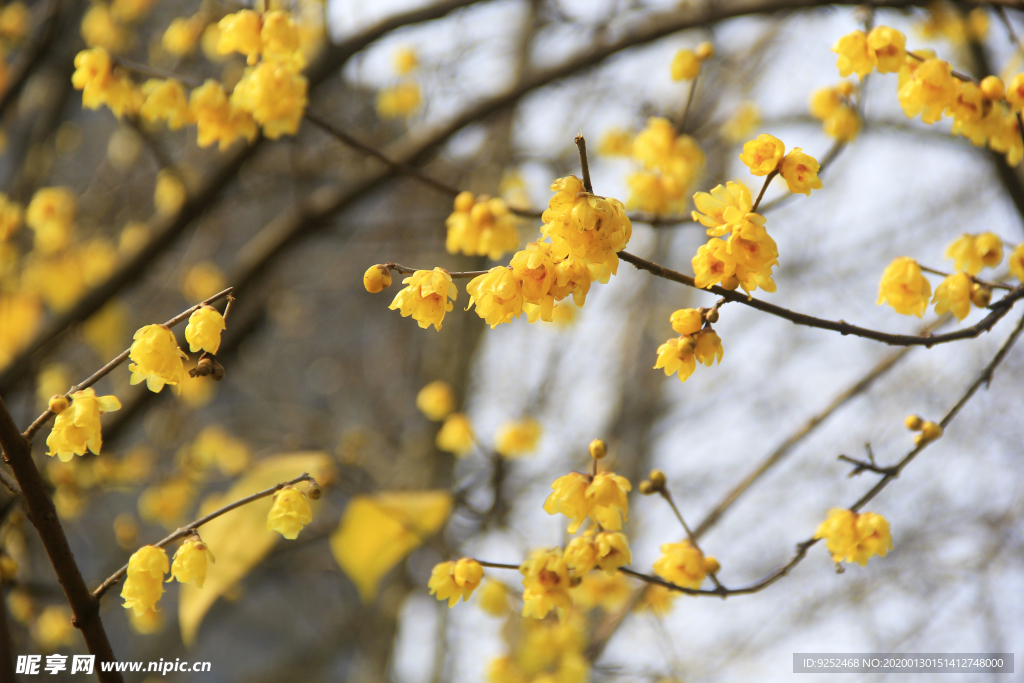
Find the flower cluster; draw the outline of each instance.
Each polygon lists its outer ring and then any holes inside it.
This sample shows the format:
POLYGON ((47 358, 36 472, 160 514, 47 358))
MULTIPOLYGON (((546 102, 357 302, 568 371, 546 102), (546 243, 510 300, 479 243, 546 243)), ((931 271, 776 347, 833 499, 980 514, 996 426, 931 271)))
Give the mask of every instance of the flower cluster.
POLYGON ((714 56, 714 49, 712 44, 708 42, 702 42, 695 50, 681 49, 674 55, 671 65, 671 78, 676 81, 685 80, 694 80, 699 74, 702 63, 708 59, 714 56))
POLYGON ((511 650, 507 655, 493 659, 487 669, 487 683, 525 683, 532 680, 541 683, 583 683, 589 679, 590 667, 585 651, 588 645, 586 616, 575 610, 567 614, 564 621, 528 619, 518 620, 513 624, 516 635, 510 639, 511 650))
POLYGON ((492 260, 499 260, 505 253, 515 250, 519 244, 516 218, 509 210, 504 200, 483 195, 476 197, 470 192, 462 192, 454 199, 454 211, 446 221, 447 230, 446 247, 447 251, 452 254, 462 253, 471 256, 485 255, 492 260))
POLYGON ((448 600, 449 608, 453 607, 459 600, 468 601, 472 593, 479 585, 484 575, 483 567, 475 560, 468 558, 463 558, 457 561, 451 561, 440 563, 433 568, 429 582, 430 594, 436 596, 438 600, 448 600))
POLYGON ((125 599, 124 608, 133 610, 137 617, 150 610, 156 610, 156 604, 163 592, 163 577, 170 569, 169 559, 163 549, 155 546, 147 545, 132 554, 129 560, 126 580, 121 591, 121 597, 125 599))
POLYGON ((994 151, 1005 155, 1008 163, 1015 167, 1024 157, 1024 150, 1017 115, 1024 106, 1024 74, 1016 75, 1007 87, 997 76, 988 76, 979 83, 954 74, 952 66, 929 51, 910 52, 906 48, 906 38, 901 32, 886 26, 877 26, 868 33, 857 30, 839 39, 832 49, 837 53, 840 75, 845 77, 855 72, 862 78, 873 71, 898 74, 898 99, 908 119, 920 115, 924 123, 935 123, 945 116, 953 119, 952 133, 968 138, 977 146, 987 146, 994 151))
POLYGON ((662 555, 653 565, 655 574, 672 583, 683 588, 698 589, 709 573, 715 573, 718 569, 718 561, 713 557, 704 555, 702 551, 686 540, 680 542, 662 544, 660 548, 662 555))
POLYGON ((87 450, 96 455, 100 454, 102 443, 100 415, 106 412, 113 412, 122 408, 119 401, 114 395, 97 397, 92 387, 70 394, 71 404, 56 405, 51 400, 51 407, 63 407, 55 419, 53 428, 46 441, 49 455, 56 456, 63 462, 68 462, 76 455, 84 455, 87 450))
POLYGON ((861 128, 861 119, 851 98, 856 91, 856 87, 854 83, 845 80, 834 86, 820 88, 813 92, 810 99, 810 114, 823 123, 823 131, 831 137, 840 142, 851 142, 857 137, 861 128))
POLYGON ((893 546, 889 523, 883 516, 870 512, 856 513, 849 510, 836 508, 831 510, 826 520, 820 524, 814 536, 815 539, 825 539, 827 548, 835 562, 855 562, 864 567, 872 556, 884 557, 893 546))
POLYGON ((379 116, 386 119, 399 119, 407 117, 413 114, 419 109, 422 98, 419 84, 410 75, 419 67, 419 59, 417 54, 412 48, 405 46, 396 51, 393 56, 393 66, 396 73, 400 78, 398 82, 381 90, 378 94, 376 102, 376 109, 379 116))
POLYGON ((433 271, 417 271, 402 281, 407 286, 399 291, 389 308, 398 309, 403 317, 412 316, 422 329, 432 325, 439 331, 446 313, 454 308, 451 302, 457 299, 458 292, 448 271, 437 266, 433 271))
POLYGON ((187 360, 187 356, 178 346, 174 333, 166 325, 146 325, 135 332, 133 337, 134 341, 130 348, 130 360, 129 369, 132 373, 130 383, 134 385, 145 381, 149 390, 159 393, 165 385, 175 386, 179 392, 185 375, 183 360, 187 360))
POLYGON ((702 171, 706 163, 706 157, 694 139, 687 135, 678 135, 670 121, 664 118, 654 117, 648 120, 647 127, 638 134, 627 148, 630 155, 643 166, 643 170, 628 175, 626 180, 631 192, 626 207, 657 215, 667 215, 682 212, 690 188, 702 171))
POLYGON ((721 340, 711 325, 712 320, 717 320, 717 310, 697 309, 679 309, 670 316, 671 325, 680 337, 666 341, 657 349, 657 360, 654 369, 663 369, 667 377, 676 372, 681 383, 685 382, 695 370, 697 361, 709 367, 715 362, 721 362, 724 352, 721 340))

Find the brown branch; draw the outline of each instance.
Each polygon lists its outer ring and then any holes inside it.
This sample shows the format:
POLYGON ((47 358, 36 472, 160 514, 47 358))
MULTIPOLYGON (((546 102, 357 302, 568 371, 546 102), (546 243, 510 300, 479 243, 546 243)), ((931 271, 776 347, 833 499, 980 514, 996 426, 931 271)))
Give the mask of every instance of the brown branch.
POLYGON ((29 519, 37 531, 73 613, 73 624, 81 631, 89 652, 96 656, 96 671, 101 683, 121 683, 122 679, 120 673, 104 671, 100 664, 116 660, 99 615, 98 604, 88 590, 59 521, 45 482, 32 458, 31 446, 18 430, 1 397, 0 399, 0 445, 23 492, 24 508, 29 519))
MULTIPOLYGON (((994 289, 999 289, 1007 291, 1014 291, 1014 287, 1005 283, 986 281, 968 273, 972 282, 994 289)), ((945 277, 949 277, 953 274, 921 265, 919 265, 920 269, 925 272, 945 277)))
MULTIPOLYGON (((316 484, 315 479, 307 473, 303 473, 299 477, 279 484, 228 504, 181 528, 156 543, 150 544, 156 547, 163 548, 175 541, 190 535, 197 529, 215 519, 233 510, 255 501, 272 495, 287 487, 305 481, 312 485, 316 484)), ((128 565, 126 564, 102 583, 91 595, 97 601, 127 573, 128 565)))
POLYGON ((578 149, 582 175, 582 180, 585 191, 590 194, 594 193, 593 187, 591 179, 589 165, 586 148, 585 136, 581 133, 573 139, 578 149))
MULTIPOLYGON (((482 271, 448 271, 450 276, 454 279, 466 279, 488 274, 491 271, 484 270, 482 271)), ((421 270, 433 270, 431 269, 417 269, 394 263, 379 264, 397 273, 406 274, 413 274, 421 270)))
MULTIPOLYGON (((124 351, 97 371, 84 381, 71 387, 65 395, 66 398, 70 398, 71 394, 93 385, 128 359, 131 347, 124 351)), ((210 305, 225 297, 229 297, 234 289, 230 287, 193 306, 164 323, 165 327, 173 327, 185 320, 195 311, 205 305, 210 305)), ((48 409, 41 414, 23 433, 24 438, 30 442, 34 436, 56 414, 48 409)))
POLYGON ((767 175, 759 193, 750 211, 756 213, 758 208, 765 193, 772 180, 779 174, 779 170, 774 170, 767 175))
MULTIPOLYGON (((939 344, 977 337, 988 331, 1011 310, 1014 304, 1024 297, 1024 284, 1014 289, 1001 299, 989 306, 990 313, 975 325, 940 335, 911 335, 887 333, 850 324, 843 321, 832 321, 800 313, 717 286, 710 286, 706 291, 719 295, 728 301, 738 303, 789 321, 795 324, 838 332, 845 336, 850 335, 869 339, 896 346, 924 346, 928 348, 939 344)), ((697 288, 693 278, 623 251, 618 256, 623 260, 654 275, 692 287, 697 288)))

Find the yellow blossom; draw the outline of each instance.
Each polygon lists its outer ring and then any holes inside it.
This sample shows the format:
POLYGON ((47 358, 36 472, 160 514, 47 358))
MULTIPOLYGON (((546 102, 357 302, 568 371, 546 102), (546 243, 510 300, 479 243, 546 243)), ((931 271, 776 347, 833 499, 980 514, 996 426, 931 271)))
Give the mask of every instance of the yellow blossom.
POLYGON ((414 81, 405 81, 380 91, 376 101, 376 108, 379 115, 383 118, 401 118, 411 115, 419 108, 421 101, 420 87, 414 81))
POLYGON ((445 313, 452 310, 453 306, 449 299, 456 300, 458 292, 448 272, 437 266, 433 271, 417 271, 402 281, 407 286, 398 292, 389 309, 398 309, 403 317, 413 316, 421 328, 426 328, 433 324, 436 330, 440 330, 445 313))
POLYGON ((838 110, 842 103, 841 95, 837 88, 829 86, 817 89, 813 92, 809 101, 809 109, 812 116, 820 120, 825 120, 838 110))
POLYGON ((94 4, 86 12, 82 19, 81 26, 81 34, 86 44, 90 48, 100 47, 115 53, 123 51, 129 44, 130 35, 114 17, 108 4, 94 4))
POLYGON ((509 210, 504 200, 483 195, 474 198, 471 192, 462 192, 455 199, 453 212, 446 221, 447 230, 446 248, 449 253, 462 253, 472 256, 486 255, 493 260, 498 260, 507 252, 515 249, 519 243, 516 218, 509 210))
POLYGON ((959 272, 946 277, 937 287, 932 301, 935 305, 935 313, 941 315, 951 311, 961 322, 970 313, 972 280, 966 272, 959 272))
POLYGON ((146 17, 152 8, 155 0, 114 0, 111 4, 111 11, 117 19, 125 23, 136 23, 146 17))
POLYGON ((178 17, 174 19, 165 31, 162 37, 162 46, 167 52, 176 57, 182 58, 192 54, 196 48, 200 37, 206 25, 195 17, 189 18, 178 17))
POLYGON ((198 303, 208 299, 226 288, 223 272, 215 263, 208 261, 202 261, 190 267, 181 283, 181 291, 186 300, 192 303, 198 303))
POLYGON ((24 3, 17 0, 4 6, 0 14, 0 36, 13 41, 19 41, 27 34, 31 24, 31 15, 28 9, 24 3))
POLYGON ((954 267, 971 275, 977 275, 983 268, 999 266, 1003 257, 1001 237, 991 232, 986 232, 977 235, 963 234, 948 247, 945 256, 954 260, 954 267))
POLYGON ((696 368, 695 343, 692 337, 684 336, 676 339, 671 339, 660 345, 657 351, 657 359, 654 369, 664 369, 666 376, 670 376, 674 373, 678 373, 679 380, 684 383, 696 368))
POLYGON ((87 450, 99 455, 102 444, 100 415, 106 412, 113 412, 122 408, 119 401, 114 395, 97 397, 92 387, 72 393, 70 406, 57 415, 51 432, 46 441, 49 455, 56 455, 62 462, 68 462, 76 455, 84 455, 87 450))
POLYGON ((859 115, 853 107, 842 105, 823 121, 823 130, 827 135, 840 142, 849 142, 855 139, 861 130, 861 120, 859 115))
POLYGON ((166 121, 168 128, 172 130, 181 129, 188 121, 189 116, 188 107, 188 98, 181 83, 175 79, 151 79, 142 85, 142 92, 146 98, 139 111, 140 115, 146 120, 150 122, 161 120, 166 121))
POLYGON ((201 350, 215 355, 219 349, 221 341, 221 334, 226 328, 225 322, 221 313, 211 306, 202 305, 191 314, 185 330, 185 337, 190 346, 190 350, 194 353, 201 350))
POLYGON ((181 523, 194 498, 195 488, 191 481, 182 477, 175 477, 164 482, 150 486, 143 490, 139 497, 137 505, 140 517, 147 522, 157 522, 169 529, 174 529, 181 523))
POLYGON ((261 18, 259 13, 251 10, 242 10, 223 17, 218 24, 220 34, 216 49, 219 54, 226 55, 236 52, 245 55, 250 66, 256 63, 262 47, 261 34, 261 18))
POLYGON ((1019 112, 1024 108, 1024 73, 1019 73, 1013 77, 1005 88, 1005 99, 1010 104, 1014 111, 1019 112))
POLYGON ((760 111, 754 102, 742 102, 730 118, 721 127, 722 135, 730 142, 735 143, 745 139, 755 129, 761 124, 760 111))
POLYGON ((750 292, 759 287, 768 292, 776 292, 776 287, 771 277, 772 267, 778 264, 778 251, 777 246, 764 227, 765 217, 759 214, 750 213, 732 227, 732 232, 726 244, 726 251, 734 261, 735 267, 734 274, 745 291, 750 292))
POLYGON ((204 428, 198 435, 187 452, 189 463, 203 469, 216 468, 226 475, 237 475, 246 469, 252 456, 245 442, 234 437, 221 427, 216 425, 212 425, 204 428))
POLYGON ((683 195, 681 191, 685 188, 672 177, 649 171, 644 171, 629 174, 626 179, 630 191, 630 195, 626 205, 628 209, 636 209, 655 215, 663 215, 677 212, 681 206, 683 195))
POLYGON ((76 640, 76 630, 72 623, 72 611, 65 606, 51 605, 43 609, 37 618, 32 631, 33 638, 43 651, 51 651, 61 647, 66 647, 74 644, 76 640))
POLYGON ((506 458, 514 458, 534 451, 540 438, 542 432, 540 423, 532 417, 517 421, 504 424, 499 431, 496 438, 495 449, 499 454, 506 458))
POLYGON ((872 512, 858 513, 839 508, 830 510, 828 518, 818 526, 814 539, 824 538, 828 549, 836 563, 844 561, 866 565, 870 557, 877 555, 883 557, 894 547, 888 521, 882 516, 872 512))
POLYGON ((391 285, 392 279, 390 269, 383 265, 377 264, 367 269, 364 274, 363 279, 363 283, 366 290, 370 293, 378 293, 391 285))
POLYGON ((933 441, 939 438, 943 435, 943 429, 940 424, 930 421, 925 421, 921 424, 920 433, 915 438, 916 445, 920 446, 933 441))
POLYGON ((676 585, 684 588, 699 589, 707 574, 705 559, 701 551, 693 546, 688 540, 677 543, 670 543, 662 544, 660 548, 662 555, 653 565, 655 574, 676 585))
POLYGON ((453 607, 462 597, 463 601, 468 601, 470 596, 479 585, 484 575, 483 567, 475 560, 468 558, 463 558, 457 561, 451 561, 440 563, 434 567, 428 584, 431 596, 436 594, 438 600, 448 600, 449 609, 453 607))
POLYGON ((709 193, 699 192, 694 195, 693 199, 696 209, 691 214, 692 219, 699 222, 708 228, 707 235, 719 237, 729 231, 728 224, 738 221, 750 211, 752 206, 752 198, 749 189, 739 181, 728 181, 725 186, 719 185, 712 189, 709 193))
POLYGON ((192 536, 185 540, 175 553, 171 567, 171 577, 167 579, 168 582, 175 578, 180 583, 194 583, 197 588, 201 589, 205 581, 208 563, 215 563, 214 555, 198 536, 192 536))
POLYGON ((802 148, 798 147, 786 154, 779 168, 779 172, 785 181, 790 192, 797 193, 803 193, 809 196, 812 189, 822 189, 822 182, 818 176, 819 165, 816 159, 802 152, 802 148))
POLYGON ((429 420, 441 421, 455 408, 455 396, 454 391, 450 384, 441 380, 436 380, 425 385, 418 393, 416 399, 416 406, 429 420))
POLYGON ((419 61, 416 50, 409 46, 404 46, 395 51, 392 57, 392 65, 396 73, 401 76, 407 75, 418 67, 419 61))
POLYGON ((701 61, 692 50, 686 49, 682 49, 677 52, 673 58, 671 65, 671 73, 672 79, 676 81, 685 80, 691 80, 697 77, 700 71, 701 61))
POLYGON ((749 167, 752 174, 756 176, 765 176, 777 170, 779 165, 783 158, 786 147, 782 141, 768 134, 760 134, 757 138, 744 144, 743 152, 740 156, 740 160, 749 167))
POLYGON ((137 330, 133 337, 134 341, 130 348, 130 360, 129 369, 132 373, 130 383, 134 385, 146 380, 148 388, 154 392, 160 392, 165 384, 178 386, 184 379, 183 359, 187 359, 186 354, 179 349, 173 332, 164 325, 148 325, 137 330))
POLYGON ((668 588, 657 584, 648 584, 644 590, 636 609, 640 611, 648 610, 658 616, 664 616, 670 612, 675 600, 679 595, 679 593, 668 588))
POLYGON ((887 303, 901 314, 922 316, 928 305, 932 292, 930 284, 923 275, 920 267, 915 260, 908 257, 897 257, 885 270, 881 280, 878 304, 887 303))
POLYGON ((265 61, 256 66, 246 69, 241 80, 235 87, 230 98, 230 104, 250 113, 253 119, 261 125, 265 136, 275 140, 283 134, 293 135, 297 133, 308 101, 307 94, 308 83, 306 78, 292 69, 287 65, 271 61, 265 61))
POLYGON ((716 360, 720 363, 724 354, 724 351, 721 340, 715 331, 710 326, 704 328, 696 334, 693 352, 696 360, 709 368, 716 360))
POLYGON ((447 416, 435 439, 437 447, 441 450, 452 453, 457 457, 464 457, 472 451, 475 441, 472 425, 467 417, 461 413, 454 413, 447 416))
POLYGON ((876 64, 876 58, 873 50, 869 47, 867 35, 862 30, 857 30, 839 39, 833 46, 831 50, 839 55, 837 62, 840 76, 846 77, 855 72, 862 79, 874 69, 876 64))
POLYGON ((1020 243, 1013 251, 1010 255, 1008 261, 1009 269, 1012 275, 1020 281, 1024 281, 1024 243, 1020 243))
POLYGON ((670 317, 670 322, 674 331, 683 336, 693 335, 700 331, 704 321, 702 313, 699 309, 687 308, 689 309, 680 309, 672 313, 670 317))
POLYGON ((78 52, 74 61, 75 71, 72 76, 72 83, 75 89, 82 90, 82 103, 85 108, 96 109, 106 104, 118 118, 122 117, 123 113, 132 111, 142 104, 140 100, 141 92, 137 91, 128 79, 113 72, 110 54, 102 46, 78 52))
POLYGON ((154 205, 159 215, 168 216, 176 214, 184 204, 187 199, 187 190, 179 175, 171 169, 162 169, 157 175, 154 196, 154 205))
POLYGON ((727 243, 721 239, 713 238, 699 248, 691 263, 695 274, 695 283, 698 288, 707 288, 716 284, 723 283, 735 274, 736 264, 735 258, 728 249, 727 243))
POLYGON ((523 595, 524 605, 522 616, 544 619, 552 609, 566 610, 573 605, 568 591, 569 587, 568 569, 559 547, 549 550, 538 550, 533 552, 528 560, 521 565, 520 571, 523 575, 524 591, 523 595))
POLYGON ((140 616, 148 610, 156 610, 156 605, 163 592, 163 577, 169 570, 169 560, 163 549, 149 545, 138 550, 131 556, 128 564, 127 577, 120 595, 125 599, 124 608, 133 610, 136 616, 140 616))
POLYGON ((898 91, 898 97, 904 112, 909 119, 921 114, 924 123, 933 123, 941 119, 943 112, 954 100, 957 90, 956 80, 952 75, 952 68, 948 62, 934 58, 926 60, 915 67, 906 63, 900 73, 900 87, 898 91))
POLYGON ((74 194, 68 187, 49 187, 36 190, 25 212, 25 223, 35 232, 35 248, 43 254, 53 254, 67 247, 70 242, 78 202, 74 194))
POLYGON ((611 128, 604 132, 599 142, 598 149, 598 155, 613 157, 618 156, 629 156, 631 152, 634 135, 631 131, 620 128, 611 128))
POLYGON ((1004 82, 998 76, 990 75, 982 79, 980 83, 980 88, 983 94, 987 99, 995 101, 1003 99, 1006 92, 1004 82))
POLYGON ((872 59, 876 65, 879 73, 891 73, 898 72, 906 59, 906 36, 899 31, 886 26, 875 26, 867 36, 866 43, 872 59))
POLYGON ((488 580, 478 595, 478 602, 481 609, 486 613, 492 616, 499 617, 503 617, 508 613, 509 607, 509 590, 505 585, 498 581, 488 580))
MULTIPOLYGON (((667 201, 671 203, 684 197, 688 192, 689 187, 703 168, 706 162, 705 155, 695 140, 687 135, 677 135, 673 125, 667 118, 653 117, 648 120, 647 126, 633 140, 632 155, 643 164, 645 170, 657 172, 660 186, 657 191, 664 194, 667 201)), ((650 186, 650 181, 638 182, 637 189, 642 189, 645 184, 650 186)))
POLYGON ((957 81, 956 95, 947 108, 946 113, 954 118, 955 123, 962 126, 980 121, 984 115, 987 101, 978 85, 972 82, 957 81))
POLYGON ((587 488, 585 494, 586 501, 591 507, 591 517, 607 531, 619 531, 622 527, 622 520, 627 517, 628 509, 628 499, 627 494, 631 489, 631 485, 627 479, 611 472, 601 472, 594 476, 587 488))
POLYGON ((576 575, 583 575, 598 566, 609 575, 617 572, 618 568, 631 563, 631 557, 627 537, 619 531, 595 533, 591 530, 570 542, 565 551, 565 563, 574 570, 576 575))
POLYGON ((18 230, 21 226, 23 218, 23 212, 21 207, 18 203, 11 200, 6 193, 0 193, 0 242, 5 241, 18 230))
POLYGON ((573 569, 575 576, 580 576, 594 569, 597 565, 597 546, 594 529, 589 529, 581 535, 571 540, 565 548, 563 557, 568 568, 573 569))
POLYGON ((267 529, 279 532, 285 539, 294 540, 305 525, 309 524, 312 520, 312 511, 306 495, 301 491, 290 486, 282 489, 274 495, 274 502, 267 521, 267 529))
POLYGON ((610 613, 615 612, 623 608, 629 600, 633 592, 626 577, 621 573, 615 572, 608 573, 598 572, 584 575, 577 586, 571 589, 571 594, 574 607, 587 610, 599 607, 610 613))
POLYGON ((470 296, 467 310, 475 305, 477 314, 493 328, 500 324, 508 322, 521 315, 524 301, 522 282, 505 266, 496 266, 485 274, 473 278, 467 286, 467 292, 470 296))
POLYGON ((583 522, 589 517, 592 507, 586 496, 587 490, 590 484, 590 477, 576 472, 572 472, 555 480, 552 486, 553 491, 544 502, 543 509, 550 515, 562 513, 572 521, 568 528, 569 533, 575 533, 583 522))
POLYGON ((305 58, 301 50, 301 44, 299 30, 289 13, 278 10, 265 13, 262 18, 263 22, 260 36, 262 46, 261 50, 263 59, 281 62, 288 68, 295 70, 301 70, 305 65, 305 58))
POLYGON ((222 85, 215 80, 207 79, 202 86, 192 90, 189 99, 189 110, 191 118, 196 121, 198 127, 197 144, 201 147, 209 147, 217 141, 222 152, 240 137, 253 141, 257 133, 257 127, 250 113, 230 103, 222 85))

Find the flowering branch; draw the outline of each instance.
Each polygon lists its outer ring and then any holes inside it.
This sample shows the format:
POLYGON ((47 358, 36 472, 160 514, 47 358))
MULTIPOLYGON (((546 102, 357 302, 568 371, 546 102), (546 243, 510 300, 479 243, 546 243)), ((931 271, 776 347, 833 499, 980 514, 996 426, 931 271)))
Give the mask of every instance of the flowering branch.
MULTIPOLYGON (((968 274, 972 281, 980 285, 994 289, 999 289, 1009 291, 1014 291, 1014 287, 1005 283, 999 282, 991 282, 980 279, 969 273, 968 274)), ((952 274, 925 266, 919 265, 920 269, 925 272, 946 277, 950 277, 952 274)))
MULTIPOLYGON (((130 347, 124 351, 97 371, 84 381, 71 387, 64 396, 69 399, 71 394, 93 385, 127 360, 131 351, 130 347)), ((188 318, 195 311, 205 305, 209 305, 216 302, 225 297, 229 298, 229 307, 233 288, 230 287, 193 306, 162 324, 170 329, 188 318)), ((34 436, 56 414, 47 408, 25 431, 22 436, 30 443, 34 436)))
MULTIPOLYGON (((989 306, 990 313, 975 325, 940 335, 911 335, 887 333, 850 324, 843 321, 832 321, 793 311, 716 285, 706 290, 722 297, 731 302, 739 303, 800 325, 835 331, 845 336, 850 335, 869 339, 896 346, 924 346, 928 348, 939 344, 977 337, 988 331, 1011 310, 1015 303, 1024 297, 1024 285, 1018 286, 1001 299, 989 306)), ((696 288, 693 278, 621 250, 619 258, 641 269, 663 278, 696 288)))
MULTIPOLYGON (((163 548, 175 541, 193 534, 195 530, 213 520, 233 510, 255 501, 275 494, 284 488, 304 481, 309 482, 311 487, 318 485, 315 480, 309 473, 304 473, 298 477, 292 480, 284 482, 231 503, 177 530, 163 539, 151 545, 159 548, 163 548)), ((97 601, 127 573, 128 565, 126 564, 107 579, 93 591, 92 596, 97 601)))
MULTIPOLYGON (((465 279, 474 278, 481 275, 486 275, 489 271, 485 270, 483 271, 449 271, 449 275, 454 279, 465 279)), ((395 272, 402 274, 413 274, 419 270, 396 263, 390 262, 383 264, 379 264, 383 267, 395 272)))

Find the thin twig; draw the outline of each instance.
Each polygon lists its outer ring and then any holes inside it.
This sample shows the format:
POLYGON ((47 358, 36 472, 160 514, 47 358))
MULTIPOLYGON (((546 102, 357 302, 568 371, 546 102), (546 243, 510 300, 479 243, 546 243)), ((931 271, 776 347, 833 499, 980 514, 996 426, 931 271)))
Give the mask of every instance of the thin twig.
MULTIPOLYGON (((975 276, 968 273, 968 275, 972 281, 980 285, 995 289, 999 289, 1009 291, 1013 291, 1014 287, 1005 283, 999 282, 993 282, 980 279, 975 276)), ((953 274, 928 267, 923 265, 919 265, 920 269, 925 272, 945 277, 949 277, 953 274)))
MULTIPOLYGON (((950 74, 955 78, 967 82, 977 83, 977 80, 960 72, 953 70, 950 74)), ((918 61, 923 62, 930 58, 916 54, 908 50, 906 55, 918 61)))
POLYGON ((774 170, 767 175, 759 193, 751 209, 751 212, 756 213, 763 197, 770 183, 779 172, 778 170, 774 170))
MULTIPOLYGON (((287 487, 305 481, 312 484, 316 483, 313 477, 307 473, 303 473, 302 475, 289 481, 280 483, 274 486, 233 502, 177 530, 163 539, 151 545, 162 548, 179 539, 192 534, 195 530, 215 519, 233 510, 255 501, 272 495, 287 487)), ((93 598, 97 601, 128 572, 128 565, 126 564, 102 583, 92 594, 93 598)))
MULTIPOLYGON (((663 485, 659 490, 659 494, 670 506, 678 520, 683 527, 692 546, 703 554, 704 554, 699 545, 697 537, 686 522, 676 504, 669 490, 663 485)), ((725 588, 720 582, 715 572, 708 572, 717 589, 721 590, 725 588)))
POLYGON ((586 147, 586 142, 582 132, 573 139, 578 149, 582 175, 582 181, 586 192, 590 194, 594 193, 591 179, 586 147))
MULTIPOLYGON (((716 294, 731 302, 738 303, 789 321, 795 324, 838 332, 845 336, 850 335, 869 339, 896 346, 924 346, 928 348, 939 344, 977 337, 988 331, 1011 310, 1014 304, 1024 297, 1024 285, 1015 288, 998 301, 989 305, 990 314, 974 325, 941 335, 912 335, 888 333, 853 325, 841 320, 833 321, 799 313, 716 285, 708 287, 706 291, 716 294)), ((623 260, 654 275, 692 287, 697 288, 693 278, 623 251, 618 256, 623 260)))
MULTIPOLYGON (((395 272, 403 274, 413 274, 422 270, 433 270, 431 269, 418 269, 407 267, 396 263, 391 262, 380 265, 395 272)), ((488 274, 490 271, 485 270, 481 271, 447 271, 453 279, 466 279, 488 274)))
POLYGON ((691 82, 689 90, 684 108, 679 122, 678 129, 679 133, 681 134, 685 133, 686 124, 691 109, 700 75, 699 71, 697 75, 691 82))
MULTIPOLYGON (((70 399, 71 394, 89 387, 93 385, 123 363, 129 358, 131 347, 124 351, 97 371, 84 381, 71 387, 64 396, 70 399)), ((231 294, 234 289, 230 287, 193 306, 163 324, 167 327, 173 327, 186 319, 195 311, 205 305, 209 305, 231 294)), ((47 408, 23 433, 24 438, 30 442, 34 436, 55 414, 47 408)))

